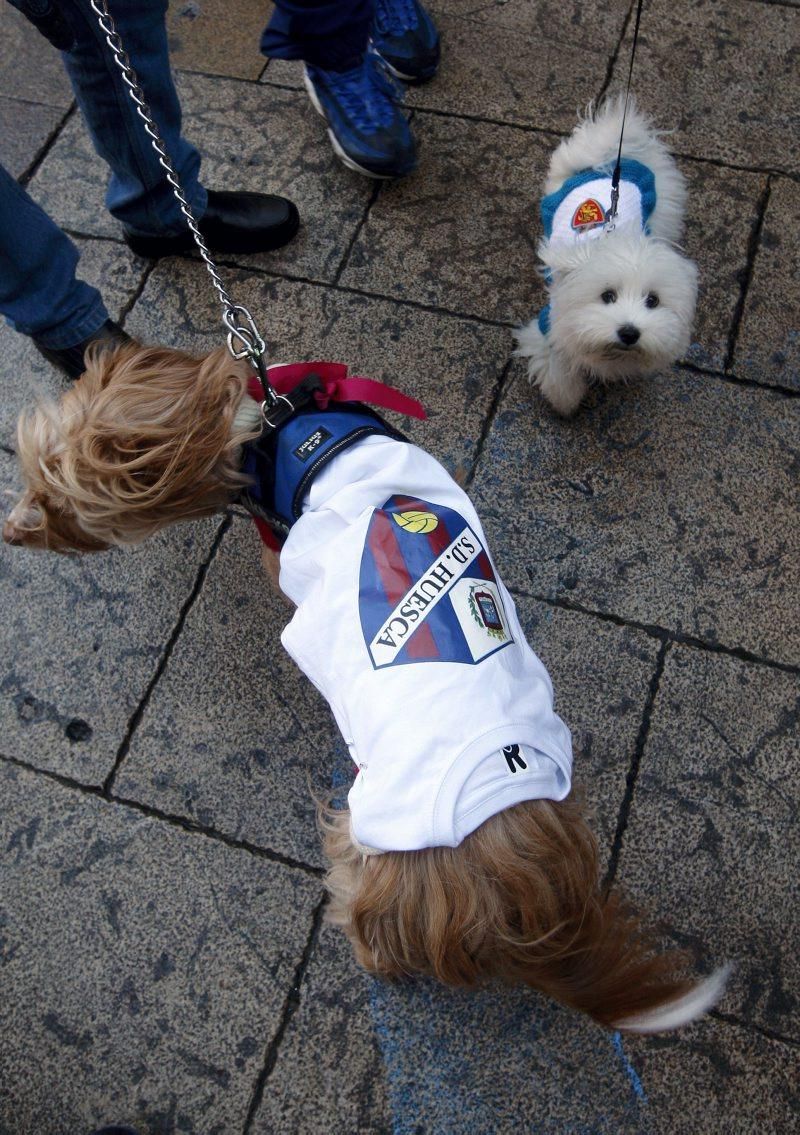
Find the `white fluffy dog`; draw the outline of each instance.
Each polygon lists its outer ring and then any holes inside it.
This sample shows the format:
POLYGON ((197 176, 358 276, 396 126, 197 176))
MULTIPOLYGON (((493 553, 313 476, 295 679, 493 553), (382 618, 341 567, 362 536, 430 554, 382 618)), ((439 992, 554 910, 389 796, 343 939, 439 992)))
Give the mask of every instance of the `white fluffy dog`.
POLYGON ((620 96, 583 120, 552 155, 541 208, 545 234, 538 249, 550 291, 550 305, 515 334, 519 345, 516 354, 528 357, 528 376, 555 410, 564 416, 574 414, 592 381, 611 381, 643 376, 669 366, 687 350, 697 295, 697 268, 672 246, 681 238, 686 192, 684 180, 673 159, 648 120, 630 102, 625 120, 617 217, 610 222, 611 176, 617 157, 624 102, 620 96))

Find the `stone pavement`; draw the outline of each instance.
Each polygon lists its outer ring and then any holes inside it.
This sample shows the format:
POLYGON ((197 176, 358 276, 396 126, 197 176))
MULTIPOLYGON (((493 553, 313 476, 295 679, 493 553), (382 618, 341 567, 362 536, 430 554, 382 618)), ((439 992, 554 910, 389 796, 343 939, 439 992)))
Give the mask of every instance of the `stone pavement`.
MULTIPOLYGON (((279 649, 287 608, 260 578, 251 524, 229 516, 176 528, 137 551, 71 560, 0 551, 0 1132, 4 1135, 85 1135, 100 1122, 129 1122, 148 1135, 279 1133, 758 1133, 798 1130, 798 671, 799 276, 797 255, 800 13, 794 0, 648 0, 634 86, 670 139, 691 187, 687 249, 700 263, 702 287, 694 345, 674 372, 628 388, 596 392, 573 422, 558 421, 526 384, 510 334, 542 301, 535 265, 538 196, 549 151, 583 104, 625 79, 632 26, 629 2, 591 5, 553 0, 437 0, 443 35, 442 75, 408 97, 422 154, 419 172, 402 184, 372 185, 337 164, 292 64, 265 65, 256 48, 263 7, 244 0, 185 0, 168 16, 187 133, 204 152, 207 185, 285 191, 299 202, 305 228, 280 254, 236 257, 225 273, 230 291, 265 323, 274 358, 336 357, 420 396, 431 419, 408 430, 469 483, 525 627, 551 672, 612 872, 706 971, 726 958, 738 966, 722 1004, 705 1020, 675 1036, 625 1042, 520 989, 454 995, 423 982, 395 989, 358 972, 339 933, 327 927, 311 799, 346 765, 325 705, 279 649)), ((104 171, 92 155, 55 52, 5 4, 0 5, 0 157, 82 246, 82 269, 133 335, 200 350, 220 341, 216 300, 197 260, 141 261, 130 255, 102 204, 104 171)), ((18 410, 62 381, 19 336, 1 329, 0 488, 16 487, 13 426, 18 410)))

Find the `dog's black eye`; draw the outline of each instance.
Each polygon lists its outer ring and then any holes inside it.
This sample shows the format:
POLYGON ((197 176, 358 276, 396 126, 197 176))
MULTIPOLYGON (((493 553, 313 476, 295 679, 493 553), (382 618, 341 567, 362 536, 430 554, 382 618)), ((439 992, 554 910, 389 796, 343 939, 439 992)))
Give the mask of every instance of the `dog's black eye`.
POLYGON ((604 304, 611 304, 616 302, 617 298, 617 294, 613 289, 608 289, 602 293, 600 298, 604 304))
POLYGON ((645 306, 650 309, 654 309, 658 306, 660 301, 658 295, 650 291, 646 297, 645 302, 645 306))

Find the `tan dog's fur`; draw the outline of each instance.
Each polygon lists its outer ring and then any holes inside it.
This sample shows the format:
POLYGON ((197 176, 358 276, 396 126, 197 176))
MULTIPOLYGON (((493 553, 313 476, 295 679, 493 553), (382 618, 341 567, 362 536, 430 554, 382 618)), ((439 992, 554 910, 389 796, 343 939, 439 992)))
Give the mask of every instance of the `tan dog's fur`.
MULTIPOLYGON (((324 811, 321 819, 330 866, 331 918, 345 929, 364 968, 389 978, 422 972, 451 985, 470 987, 494 978, 527 984, 607 1026, 645 1032, 675 1027, 702 1013, 718 997, 725 979, 721 971, 698 985, 679 976, 683 960, 677 953, 659 953, 655 940, 620 894, 600 887, 598 846, 574 795, 562 802, 528 801, 493 816, 458 846, 370 855, 352 842, 348 811, 324 811)), ((3 530, 7 542, 59 551, 94 551, 118 544, 137 543, 169 523, 213 513, 228 504, 244 481, 239 470, 242 444, 257 434, 257 407, 246 395, 247 368, 233 363, 223 349, 200 360, 178 351, 128 345, 90 357, 85 375, 56 403, 45 404, 20 419, 18 433, 20 461, 27 488, 3 530)), ((277 556, 265 549, 262 557, 269 577, 277 583, 277 556)))

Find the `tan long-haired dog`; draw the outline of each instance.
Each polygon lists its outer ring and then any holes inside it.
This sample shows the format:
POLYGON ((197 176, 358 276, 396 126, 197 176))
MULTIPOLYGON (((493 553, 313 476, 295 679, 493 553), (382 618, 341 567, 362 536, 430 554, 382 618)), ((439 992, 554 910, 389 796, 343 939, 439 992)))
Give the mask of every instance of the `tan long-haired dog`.
MULTIPOLYGON (((709 1008, 723 991, 725 969, 700 982, 682 976, 683 957, 659 950, 656 938, 618 891, 601 887, 598 845, 572 791, 569 731, 553 711, 550 679, 523 637, 511 598, 494 570, 479 520, 465 494, 433 459, 356 406, 295 417, 285 459, 297 465, 294 522, 280 556, 281 586, 297 608, 282 637, 285 646, 328 699, 359 770, 345 810, 322 813, 332 917, 348 934, 361 965, 379 975, 428 974, 448 984, 469 987, 494 978, 526 984, 610 1027, 637 1032, 661 1031, 684 1024, 709 1008)), ((140 541, 169 523, 215 513, 234 499, 248 479, 242 468, 259 430, 259 406, 247 393, 248 369, 220 349, 202 360, 174 350, 127 345, 88 357, 86 374, 58 402, 41 405, 20 419, 17 446, 26 490, 3 528, 7 543, 81 553, 140 541)), ((270 507, 287 516, 276 488, 270 507)), ((281 465, 281 451, 275 447, 269 460, 281 465)))

